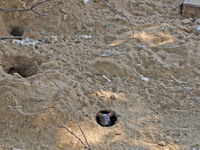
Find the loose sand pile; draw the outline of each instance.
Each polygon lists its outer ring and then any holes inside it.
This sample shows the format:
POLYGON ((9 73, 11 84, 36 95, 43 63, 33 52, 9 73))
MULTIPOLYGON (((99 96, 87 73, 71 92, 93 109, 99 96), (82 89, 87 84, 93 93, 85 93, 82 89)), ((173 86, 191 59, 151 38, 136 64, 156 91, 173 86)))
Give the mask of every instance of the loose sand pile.
MULTIPOLYGON (((183 83, 195 96, 200 97, 200 52, 199 37, 195 30, 200 23, 200 18, 193 23, 187 18, 179 18, 178 11, 179 0, 145 0, 141 1, 133 0, 108 0, 109 4, 126 14, 133 24, 135 32, 134 40, 129 24, 125 18, 114 12, 100 1, 90 0, 86 5, 80 0, 52 0, 35 8, 39 12, 48 16, 40 16, 31 11, 10 13, 0 12, 0 37, 11 36, 10 33, 38 40, 48 39, 48 43, 39 43, 35 46, 25 46, 13 44, 11 40, 0 40, 0 149, 5 150, 16 148, 23 150, 32 150, 59 149, 74 150, 84 149, 82 144, 59 124, 58 120, 80 137, 84 141, 83 137, 79 131, 69 107, 61 92, 39 71, 34 63, 35 60, 60 87, 67 95, 75 111, 81 126, 93 150, 185 150, 200 149, 200 105, 192 96, 188 94, 171 79, 171 75, 183 83), (96 123, 96 113, 103 110, 113 111, 118 119, 113 127, 102 127, 96 123), (149 82, 141 80, 141 76, 147 77, 149 82), (108 82, 102 75, 104 75, 113 82, 108 82)), ((11 9, 29 8, 40 0, 1 0, 0 7, 11 9)))

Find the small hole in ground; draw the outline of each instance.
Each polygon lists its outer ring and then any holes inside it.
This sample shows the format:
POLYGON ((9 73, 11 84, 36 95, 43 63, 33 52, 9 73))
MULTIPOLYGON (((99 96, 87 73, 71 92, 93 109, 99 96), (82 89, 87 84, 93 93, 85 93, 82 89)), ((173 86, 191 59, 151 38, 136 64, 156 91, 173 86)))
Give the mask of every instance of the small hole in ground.
POLYGON ((35 74, 36 73, 28 71, 26 68, 15 68, 13 67, 9 69, 7 73, 13 75, 15 74, 13 73, 17 73, 21 76, 25 78, 31 76, 35 74))
POLYGON ((99 111, 96 116, 96 120, 98 124, 104 127, 108 127, 112 126, 116 123, 117 119, 117 117, 116 117, 114 112, 113 111, 109 111, 103 110, 101 111, 99 111))
POLYGON ((10 29, 12 30, 11 31, 10 34, 14 36, 23 36, 23 34, 24 30, 22 28, 18 27, 14 27, 10 29))

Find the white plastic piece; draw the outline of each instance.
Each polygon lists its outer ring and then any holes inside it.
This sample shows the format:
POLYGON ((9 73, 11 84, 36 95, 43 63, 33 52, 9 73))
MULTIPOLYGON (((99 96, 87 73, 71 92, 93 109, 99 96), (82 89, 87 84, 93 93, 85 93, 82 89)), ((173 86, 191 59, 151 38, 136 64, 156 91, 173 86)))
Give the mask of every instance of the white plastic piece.
POLYGON ((101 76, 106 79, 108 83, 109 82, 110 83, 111 82, 113 82, 104 75, 101 76))
POLYGON ((83 0, 84 4, 85 4, 90 0, 83 0))
POLYGON ((92 37, 93 36, 83 35, 82 38, 87 39, 91 39, 92 37))
POLYGON ((14 44, 18 44, 17 45, 19 44, 27 46, 34 45, 32 46, 36 46, 36 44, 40 41, 32 39, 27 37, 28 38, 26 38, 22 40, 15 40, 17 39, 12 40, 13 45, 14 44))
POLYGON ((197 32, 200 33, 200 26, 197 27, 197 32))
POLYGON ((141 80, 148 82, 149 82, 149 79, 148 78, 143 76, 142 74, 141 76, 141 80))

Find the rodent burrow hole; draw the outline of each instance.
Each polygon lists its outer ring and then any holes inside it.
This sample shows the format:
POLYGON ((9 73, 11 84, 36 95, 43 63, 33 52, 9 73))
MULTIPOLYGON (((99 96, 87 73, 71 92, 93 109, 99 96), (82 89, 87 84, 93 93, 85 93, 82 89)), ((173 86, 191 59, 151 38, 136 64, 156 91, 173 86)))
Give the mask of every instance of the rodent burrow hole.
POLYGON ((10 34, 13 36, 23 36, 24 30, 22 27, 14 26, 10 28, 10 34))
POLYGON ((2 66, 5 72, 9 74, 14 75, 16 73, 17 73, 21 76, 25 78, 28 77, 29 77, 36 74, 38 70, 37 66, 35 65, 35 61, 39 61, 37 62, 40 64, 42 63, 39 63, 40 62, 42 61, 38 60, 38 58, 31 58, 27 56, 17 56, 13 57, 9 58, 11 59, 6 59, 5 61, 5 58, 2 62, 2 66))
POLYGON ((35 74, 35 72, 29 70, 28 72, 27 69, 28 67, 25 66, 25 67, 20 66, 22 67, 17 66, 19 67, 12 67, 6 72, 9 74, 14 75, 14 73, 17 73, 21 76, 25 78, 31 76, 35 74))
POLYGON ((96 120, 99 125, 105 127, 109 127, 115 125, 117 120, 117 115, 116 117, 115 112, 106 110, 102 110, 102 111, 97 112, 96 116, 96 120), (102 116, 100 116, 99 113, 102 115, 103 114, 110 118, 110 122, 108 124, 104 124, 101 119, 102 116))

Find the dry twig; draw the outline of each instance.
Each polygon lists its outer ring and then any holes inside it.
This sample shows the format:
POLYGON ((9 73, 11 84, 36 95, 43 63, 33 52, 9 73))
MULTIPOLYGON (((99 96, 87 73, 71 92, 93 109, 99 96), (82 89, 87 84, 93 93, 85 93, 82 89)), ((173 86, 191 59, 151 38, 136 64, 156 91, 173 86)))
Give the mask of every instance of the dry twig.
POLYGON ((7 39, 22 39, 22 36, 11 36, 7 37, 0 37, 0 40, 7 39))
POLYGON ((83 141, 79 138, 72 132, 64 126, 62 125, 67 131, 73 135, 80 141, 81 141, 82 144, 89 150, 91 150, 90 146, 84 133, 81 127, 77 118, 74 110, 73 109, 71 104, 68 99, 66 94, 64 92, 58 85, 55 81, 50 78, 47 73, 45 73, 43 69, 41 69, 36 61, 35 62, 35 63, 37 67, 43 75, 45 75, 49 80, 53 82, 53 83, 59 90, 65 98, 70 108, 70 109, 72 112, 76 122, 85 140, 88 146, 85 145, 83 141))
POLYGON ((200 103, 200 100, 192 93, 181 83, 175 78, 172 76, 171 79, 177 83, 178 85, 179 83, 179 87, 180 86, 185 90, 192 96, 200 103))
POLYGON ((45 0, 43 1, 31 6, 31 8, 27 9, 10 9, 0 8, 0 10, 1 10, 7 13, 11 12, 20 11, 32 11, 37 14, 43 16, 48 16, 46 14, 42 14, 34 10, 34 8, 42 4, 47 2, 48 1, 50 0, 45 0))
POLYGON ((110 8, 121 15, 126 18, 126 19, 129 23, 133 34, 133 39, 134 37, 134 32, 133 25, 128 17, 121 12, 115 8, 114 8, 109 4, 103 0, 102 1, 103 3, 110 8))

